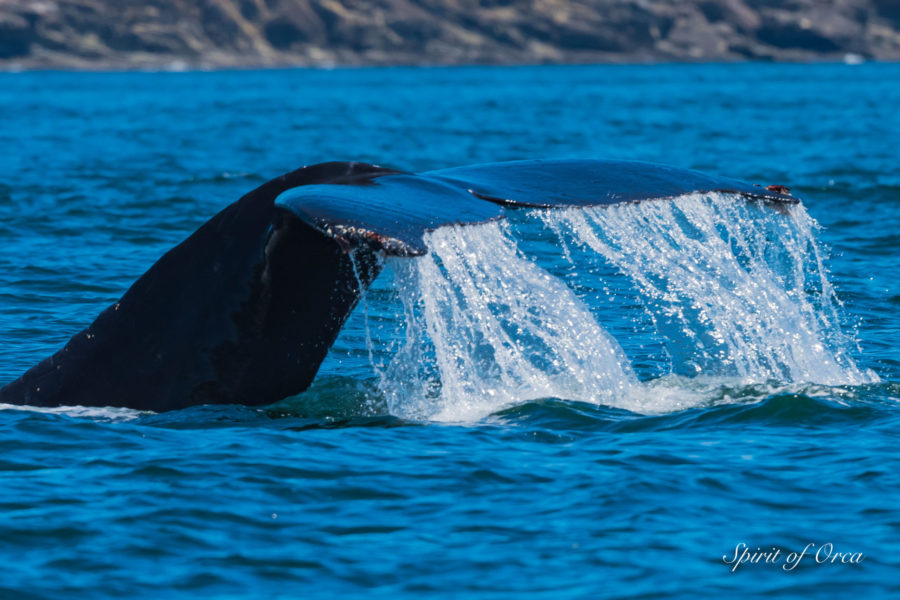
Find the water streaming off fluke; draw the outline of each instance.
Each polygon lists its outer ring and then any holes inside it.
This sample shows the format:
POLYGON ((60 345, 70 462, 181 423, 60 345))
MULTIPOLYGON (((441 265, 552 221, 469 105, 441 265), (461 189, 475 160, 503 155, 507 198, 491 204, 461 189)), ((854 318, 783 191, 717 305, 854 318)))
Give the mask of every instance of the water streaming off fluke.
POLYGON ((817 225, 801 205, 777 209, 725 194, 697 194, 674 199, 604 207, 520 212, 516 219, 471 226, 442 227, 426 235, 427 256, 388 259, 386 267, 394 276, 373 286, 357 311, 356 339, 344 344, 359 349, 364 339, 369 361, 377 375, 380 400, 389 413, 412 419, 473 420, 521 402, 550 397, 609 405, 644 413, 667 412, 706 403, 727 401, 734 386, 765 385, 780 389, 798 384, 853 385, 877 381, 876 374, 858 368, 851 357, 856 341, 842 330, 840 306, 831 287, 815 233, 817 225), (660 348, 655 370, 645 368, 655 345, 660 348), (605 288, 613 303, 598 301, 598 288, 605 288))
POLYGON ((382 389, 392 413, 420 417, 459 420, 485 415, 509 404, 538 398, 555 397, 610 403, 629 392, 636 380, 619 345, 596 321, 588 308, 564 283, 518 253, 503 221, 476 226, 440 228, 426 236, 429 253, 412 261, 395 258, 394 267, 406 318, 406 342, 383 376, 382 389))
POLYGON ((835 385, 868 383, 877 379, 874 373, 861 371, 849 355, 854 341, 842 331, 839 309, 814 233, 817 226, 801 204, 776 209, 726 194, 695 194, 668 201, 544 213, 543 217, 564 235, 604 257, 636 285, 670 353, 673 370, 684 374, 734 376, 753 382, 769 380, 835 385))

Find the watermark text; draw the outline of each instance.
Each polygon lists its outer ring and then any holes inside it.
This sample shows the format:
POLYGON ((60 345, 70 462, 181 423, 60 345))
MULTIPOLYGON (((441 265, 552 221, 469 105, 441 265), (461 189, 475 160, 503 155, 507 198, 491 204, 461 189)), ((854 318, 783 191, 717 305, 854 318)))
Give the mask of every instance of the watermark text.
POLYGON ((722 560, 734 572, 743 567, 754 565, 772 566, 785 571, 792 571, 801 563, 818 565, 833 564, 858 565, 865 559, 865 555, 861 552, 848 551, 844 549, 839 550, 832 542, 821 544, 809 543, 801 551, 788 551, 775 547, 764 548, 758 547, 752 547, 744 543, 738 543, 735 547, 733 553, 723 555, 722 560))

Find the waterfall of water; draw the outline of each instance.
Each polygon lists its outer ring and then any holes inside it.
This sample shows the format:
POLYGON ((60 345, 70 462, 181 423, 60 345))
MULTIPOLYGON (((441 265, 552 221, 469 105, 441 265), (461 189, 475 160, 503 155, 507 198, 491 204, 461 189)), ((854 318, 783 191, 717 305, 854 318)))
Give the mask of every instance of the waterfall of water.
POLYGON ((858 384, 873 381, 874 373, 861 371, 848 354, 854 341, 841 330, 838 306, 814 233, 817 226, 801 204, 778 210, 727 194, 693 194, 668 201, 546 212, 543 217, 553 228, 603 256, 638 287, 664 338, 676 371, 705 375, 733 375, 749 381, 772 380, 829 384, 858 384))
POLYGON ((665 201, 563 210, 535 210, 527 216, 541 231, 519 232, 506 221, 440 228, 425 235, 429 254, 414 259, 392 258, 385 264, 394 281, 381 280, 360 303, 364 321, 347 324, 348 341, 335 344, 361 355, 361 341, 378 381, 377 409, 412 419, 473 420, 522 401, 551 397, 612 405, 641 412, 666 412, 708 402, 726 401, 742 386, 813 384, 852 385, 878 381, 876 374, 859 369, 850 356, 856 342, 842 331, 840 306, 829 282, 822 251, 815 240, 816 223, 800 205, 776 208, 727 194, 696 194, 665 201), (637 376, 631 365, 644 361, 648 346, 660 348, 658 371, 637 376), (612 303, 599 300, 600 287, 613 283, 612 303), (548 264, 549 271, 537 265, 533 256, 548 264), (537 241, 539 248, 534 256, 528 243, 537 241), (370 332, 369 319, 375 318, 378 327, 370 332), (636 319, 643 307, 650 317, 636 319))
POLYGON ((596 321, 590 311, 565 284, 519 254, 504 222, 492 222, 485 225, 441 228, 427 235, 428 254, 413 261, 397 260, 393 263, 404 304, 407 323, 406 342, 386 373, 381 386, 392 413, 428 415, 440 418, 465 418, 527 399, 550 397, 612 402, 630 390, 636 380, 618 344, 596 321))

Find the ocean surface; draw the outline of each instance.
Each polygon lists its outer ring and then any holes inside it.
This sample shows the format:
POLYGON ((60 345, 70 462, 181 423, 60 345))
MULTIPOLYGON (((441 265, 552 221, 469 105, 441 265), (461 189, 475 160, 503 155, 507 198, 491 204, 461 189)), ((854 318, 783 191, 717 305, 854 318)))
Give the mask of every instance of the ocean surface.
POLYGON ((743 64, 492 68, 418 68, 152 73, 0 73, 0 386, 56 350, 124 292, 158 257, 243 193, 296 166, 330 160, 360 160, 411 171, 517 159, 578 157, 651 161, 790 188, 803 204, 784 212, 717 193, 608 209, 514 213, 506 222, 434 231, 426 258, 391 260, 348 322, 310 391, 270 407, 208 406, 155 415, 125 409, 0 407, 0 598, 359 597, 587 598, 800 597, 900 597, 900 165, 900 64, 743 64))

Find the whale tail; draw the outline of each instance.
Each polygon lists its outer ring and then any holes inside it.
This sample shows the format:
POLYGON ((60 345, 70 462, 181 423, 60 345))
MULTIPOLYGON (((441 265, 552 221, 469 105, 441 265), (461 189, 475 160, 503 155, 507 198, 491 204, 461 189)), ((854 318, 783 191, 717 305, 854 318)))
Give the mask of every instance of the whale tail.
POLYGON ((507 209, 518 207, 547 208, 605 205, 671 198, 694 192, 729 192, 776 205, 798 202, 780 186, 762 187, 648 163, 571 160, 500 163, 442 170, 415 175, 363 163, 333 162, 304 167, 269 181, 218 213, 178 246, 166 253, 114 304, 58 351, 0 390, 0 403, 46 406, 123 406, 142 410, 163 411, 210 403, 268 404, 306 390, 360 295, 380 272, 379 254, 414 257, 428 252, 422 236, 437 227, 502 219, 507 209))

